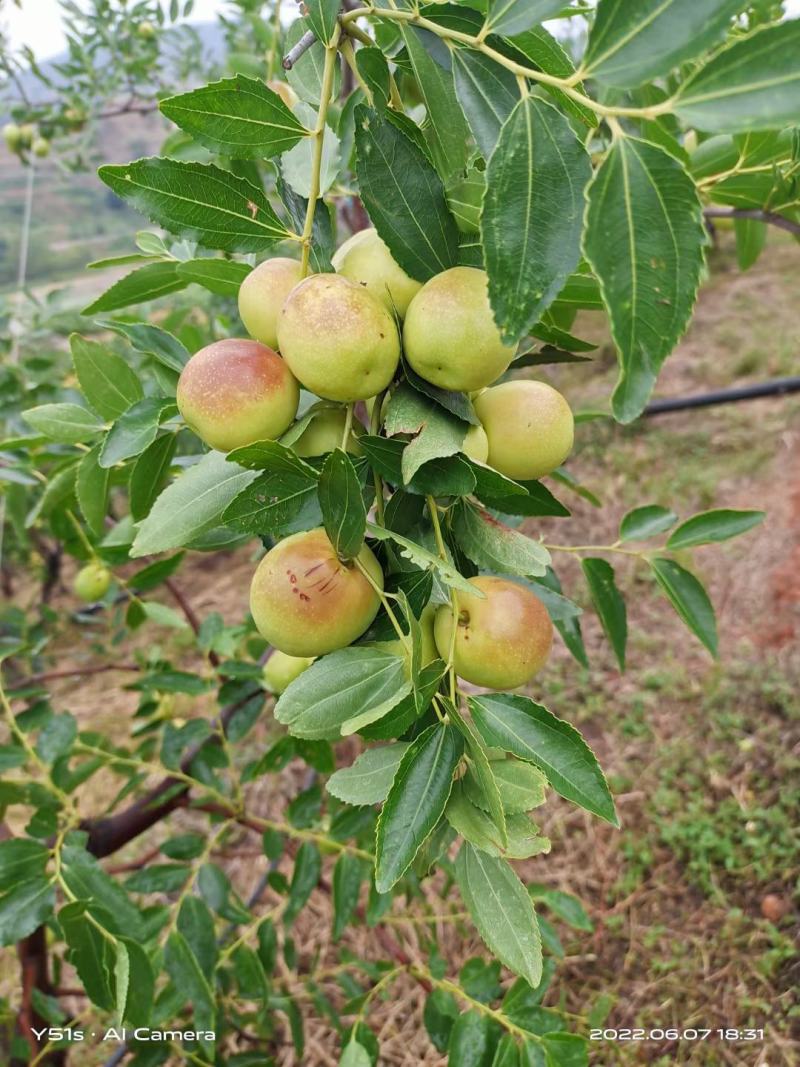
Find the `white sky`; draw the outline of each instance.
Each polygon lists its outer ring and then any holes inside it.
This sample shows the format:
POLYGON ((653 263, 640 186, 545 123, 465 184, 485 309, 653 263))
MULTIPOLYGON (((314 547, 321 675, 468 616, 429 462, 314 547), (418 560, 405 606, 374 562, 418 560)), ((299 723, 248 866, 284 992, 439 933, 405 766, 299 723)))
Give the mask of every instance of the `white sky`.
MULTIPOLYGON (((61 25, 61 14, 58 0, 19 0, 19 8, 15 0, 0 0, 0 23, 8 31, 12 46, 17 47, 23 44, 30 46, 40 61, 63 51, 65 40, 61 25)), ((196 0, 190 21, 209 21, 214 19, 217 13, 226 9, 225 0, 196 0)), ((168 8, 168 0, 161 0, 162 7, 168 8)))
MULTIPOLYGON (((0 0, 0 23, 8 30, 13 47, 25 44, 32 47, 37 58, 41 60, 57 54, 63 49, 64 44, 58 0, 21 0, 18 7, 16 0, 0 0)), ((209 21, 226 8, 225 0, 195 0, 195 6, 191 17, 193 21, 209 21)), ((800 0, 786 0, 786 12, 791 16, 800 15, 800 0)), ((169 0, 161 0, 165 8, 169 0)))

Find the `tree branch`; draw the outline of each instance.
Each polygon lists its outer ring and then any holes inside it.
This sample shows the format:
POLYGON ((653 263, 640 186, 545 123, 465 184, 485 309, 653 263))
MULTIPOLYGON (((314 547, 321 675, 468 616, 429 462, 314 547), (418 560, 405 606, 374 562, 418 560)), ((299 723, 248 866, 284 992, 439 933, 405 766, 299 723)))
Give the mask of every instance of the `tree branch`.
MULTIPOLYGON (((88 833, 87 850, 98 858, 110 855, 143 833, 177 808, 187 806, 190 786, 187 782, 168 775, 156 786, 121 812, 105 818, 84 820, 81 824, 81 829, 88 833)), ((224 731, 237 711, 259 691, 255 687, 249 690, 244 697, 223 709, 212 725, 224 731)), ((191 746, 181 762, 180 768, 183 773, 190 773, 192 763, 208 739, 191 746)))
POLYGON ((708 219, 723 218, 738 219, 750 219, 764 223, 786 231, 795 235, 800 235, 800 223, 790 220, 779 214, 761 209, 743 209, 733 208, 729 209, 719 208, 704 208, 704 216, 708 219))

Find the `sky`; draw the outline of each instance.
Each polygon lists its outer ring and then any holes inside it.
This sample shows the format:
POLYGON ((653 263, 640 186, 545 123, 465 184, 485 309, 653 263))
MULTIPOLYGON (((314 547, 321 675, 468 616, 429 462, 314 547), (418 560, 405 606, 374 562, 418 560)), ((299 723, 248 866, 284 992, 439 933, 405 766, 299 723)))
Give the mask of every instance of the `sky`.
MULTIPOLYGON (((0 0, 0 23, 8 32, 13 48, 25 44, 31 46, 38 60, 42 60, 58 54, 64 49, 65 41, 61 26, 60 10, 58 0, 20 0, 20 6, 13 0, 0 0)), ((195 0, 192 21, 209 21, 226 8, 225 0, 195 0)), ((162 0, 162 7, 168 7, 168 0, 162 0)))
MULTIPOLYGON (((8 31, 12 46, 16 47, 26 44, 32 47, 38 60, 42 60, 59 53, 64 48, 64 39, 61 27, 58 0, 21 0, 20 6, 13 0, 0 0, 0 22, 8 31)), ((213 20, 218 12, 225 9, 225 0, 196 0, 192 19, 198 21, 213 20)), ((787 0, 786 11, 791 16, 800 16, 800 0, 787 0)), ((169 0, 162 0, 164 7, 169 0)))

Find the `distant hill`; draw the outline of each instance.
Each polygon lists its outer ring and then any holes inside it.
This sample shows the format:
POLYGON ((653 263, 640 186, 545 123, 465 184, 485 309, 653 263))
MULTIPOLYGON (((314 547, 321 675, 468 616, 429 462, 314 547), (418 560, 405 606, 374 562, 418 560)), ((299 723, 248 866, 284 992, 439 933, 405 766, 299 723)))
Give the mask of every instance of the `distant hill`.
MULTIPOLYGON (((80 275, 89 261, 133 250, 130 234, 148 226, 148 221, 112 194, 96 177, 96 167, 102 162, 122 162, 156 153, 170 127, 158 113, 125 115, 98 123, 82 148, 84 166, 76 171, 66 168, 56 151, 49 159, 37 161, 26 281, 34 288, 80 275)), ((28 170, 0 144, 0 293, 15 288, 20 252, 28 170)), ((224 61, 224 39, 217 23, 204 22, 191 25, 201 40, 202 59, 198 59, 197 70, 205 72, 224 61)), ((22 79, 25 91, 32 100, 43 100, 50 91, 28 72, 22 79)), ((46 75, 57 79, 57 64, 66 57, 55 57, 41 66, 46 75)), ((178 29, 166 32, 165 49, 169 49, 171 35, 182 32, 178 29)), ((71 155, 79 148, 78 142, 70 141, 71 155)))
MULTIPOLYGON (((218 22, 190 22, 185 25, 198 35, 202 43, 203 67, 208 62, 219 63, 224 60, 225 51, 223 34, 218 22)), ((26 95, 34 103, 39 103, 47 99, 52 95, 50 89, 41 83, 35 75, 28 71, 22 73, 19 78, 26 95)), ((65 52, 40 62, 39 66, 43 73, 57 85, 62 81, 58 68, 68 57, 65 52)), ((182 32, 183 26, 165 29, 163 37, 165 51, 169 49, 171 41, 182 32)), ((103 63, 103 51, 98 53, 98 62, 103 63)))

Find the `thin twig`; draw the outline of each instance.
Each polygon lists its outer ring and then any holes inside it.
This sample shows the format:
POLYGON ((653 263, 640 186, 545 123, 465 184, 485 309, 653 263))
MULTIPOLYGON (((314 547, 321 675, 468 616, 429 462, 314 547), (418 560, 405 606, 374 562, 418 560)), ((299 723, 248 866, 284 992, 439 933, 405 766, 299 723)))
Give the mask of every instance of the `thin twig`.
POLYGON ((709 219, 723 219, 727 218, 734 219, 750 219, 764 223, 786 231, 795 235, 800 235, 800 223, 796 222, 776 213, 761 209, 747 209, 733 208, 729 209, 719 208, 704 208, 704 216, 709 219))
POLYGON ((290 50, 284 57, 282 61, 282 66, 286 71, 291 70, 296 63, 315 42, 317 38, 314 32, 309 29, 290 50))

